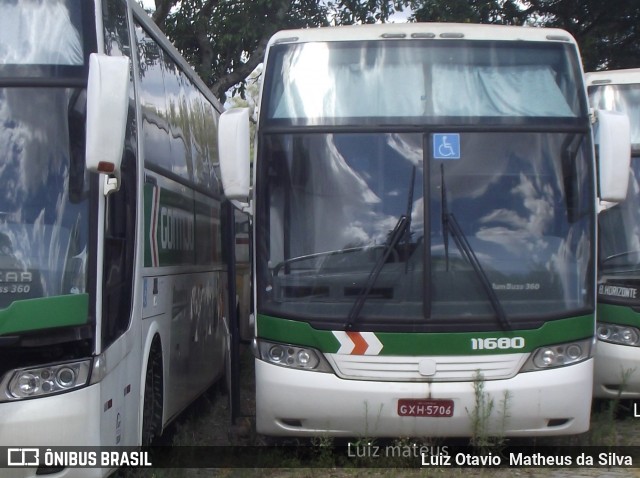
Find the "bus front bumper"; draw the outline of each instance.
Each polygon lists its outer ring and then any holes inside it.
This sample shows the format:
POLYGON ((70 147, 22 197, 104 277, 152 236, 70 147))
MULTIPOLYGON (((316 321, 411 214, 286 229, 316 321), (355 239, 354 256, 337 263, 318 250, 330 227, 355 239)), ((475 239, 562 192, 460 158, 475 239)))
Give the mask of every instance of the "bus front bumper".
MULTIPOLYGON (((104 477, 108 470, 97 468, 63 468, 60 472, 47 475, 38 474, 38 466, 31 466, 36 459, 44 471, 46 461, 45 452, 49 449, 54 450, 58 447, 69 447, 65 451, 78 447, 78 451, 87 451, 90 446, 98 444, 100 439, 100 414, 95 411, 100 405, 100 386, 94 385, 71 392, 53 396, 12 402, 0 403, 0 447, 28 449, 38 449, 38 457, 32 450, 25 455, 27 462, 24 466, 12 466, 3 470, 0 474, 3 478, 38 478, 42 476, 50 476, 58 478, 104 477)), ((12 464, 19 465, 20 455, 18 451, 11 456, 12 464)), ((6 462, 9 464, 9 455, 6 462)))
POLYGON ((594 388, 593 393, 595 398, 607 398, 614 399, 619 397, 623 399, 640 399, 640 348, 598 341, 596 345, 594 371, 594 388))
POLYGON ((478 399, 473 382, 390 382, 341 379, 333 374, 303 371, 272 365, 256 359, 256 432, 270 436, 410 437, 468 437, 480 432, 490 436, 536 436, 577 434, 588 430, 590 421, 593 359, 571 366, 536 372, 521 373, 510 379, 483 381, 482 399, 478 399), (453 417, 430 417, 399 416, 398 403, 399 399, 430 399, 453 400, 454 408, 453 417), (488 428, 484 430, 473 429, 472 420, 474 413, 485 413, 491 411, 488 428))

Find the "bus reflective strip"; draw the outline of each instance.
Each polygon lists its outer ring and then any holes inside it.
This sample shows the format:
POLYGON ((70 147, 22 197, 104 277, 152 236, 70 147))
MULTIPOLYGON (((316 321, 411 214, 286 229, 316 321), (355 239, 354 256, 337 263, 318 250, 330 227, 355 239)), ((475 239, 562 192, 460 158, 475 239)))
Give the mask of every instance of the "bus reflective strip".
POLYGON ((378 355, 382 351, 383 347, 382 343, 373 332, 359 332, 363 339, 368 345, 368 347, 364 353, 366 355, 378 355))
POLYGON ((373 332, 356 332, 332 331, 333 334, 340 343, 340 347, 336 354, 365 355, 378 355, 383 348, 383 345, 373 332))
POLYGON ((357 355, 364 355, 368 347, 368 343, 364 339, 359 332, 347 332, 348 337, 352 340, 355 346, 350 354, 357 355))
POLYGON ((109 411, 107 410, 111 409, 113 404, 112 399, 109 399, 104 405, 104 412, 109 411))
POLYGON ((131 385, 129 384, 125 387, 124 392, 124 396, 128 395, 130 393, 131 389, 131 385))
POLYGON ((340 343, 340 347, 336 353, 339 354, 350 354, 354 348, 354 344, 345 331, 333 331, 332 332, 339 342, 340 343))
POLYGON ((149 239, 150 243, 152 267, 158 267, 159 263, 158 255, 157 238, 157 227, 159 208, 159 187, 153 185, 152 206, 150 224, 151 229, 149 239))

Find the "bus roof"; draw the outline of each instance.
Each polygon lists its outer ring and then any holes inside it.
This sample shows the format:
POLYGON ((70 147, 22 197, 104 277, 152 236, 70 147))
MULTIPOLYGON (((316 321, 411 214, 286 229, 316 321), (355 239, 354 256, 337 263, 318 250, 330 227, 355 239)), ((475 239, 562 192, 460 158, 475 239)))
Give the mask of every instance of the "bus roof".
POLYGON ((326 27, 292 30, 285 30, 278 32, 272 36, 269 42, 269 47, 275 44, 286 43, 300 43, 322 41, 347 41, 370 40, 399 39, 453 39, 531 41, 548 42, 566 42, 576 44, 575 40, 567 31, 560 29, 530 27, 475 24, 435 23, 388 23, 386 24, 361 25, 326 27))
POLYGON ((636 68, 632 69, 626 69, 591 72, 585 74, 586 83, 588 86, 610 84, 635 84, 640 83, 640 68, 636 68))

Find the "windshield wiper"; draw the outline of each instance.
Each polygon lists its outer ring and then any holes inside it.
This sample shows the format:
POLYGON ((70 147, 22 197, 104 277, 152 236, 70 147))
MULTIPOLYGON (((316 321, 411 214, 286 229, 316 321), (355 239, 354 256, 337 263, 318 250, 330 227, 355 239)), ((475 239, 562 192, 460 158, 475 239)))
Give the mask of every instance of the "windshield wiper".
MULTIPOLYGON (((319 258, 325 256, 330 256, 353 253, 354 252, 361 252, 369 247, 359 246, 349 248, 303 255, 303 256, 294 257, 280 262, 272 269, 272 276, 275 277, 277 276, 282 268, 287 266, 293 263, 306 261, 319 258)), ((384 245, 375 247, 385 247, 384 245)))
POLYGON ((503 330, 512 330, 513 328, 490 282, 477 257, 455 217, 452 213, 448 211, 446 192, 446 185, 444 175, 444 165, 441 164, 442 227, 445 252, 446 270, 449 271, 448 244, 448 234, 450 233, 454 240, 458 248, 463 254, 471 265, 479 279, 500 324, 503 330))
POLYGON ((389 236, 385 244, 383 253, 379 258, 370 272, 365 283, 365 286, 354 302, 347 318, 345 326, 345 330, 352 329, 354 324, 358 319, 363 306, 373 287, 383 267, 393 250, 404 236, 410 221, 404 213, 399 219, 389 236))
MULTIPOLYGON (((416 171, 416 166, 414 165, 412 170, 410 186, 408 196, 408 202, 406 214, 400 216, 394 228, 389 235, 385 243, 383 253, 376 262, 373 267, 368 276, 364 287, 354 302, 350 311, 347 317, 347 321, 345 325, 345 330, 351 330, 358 319, 365 302, 369 295, 386 262, 394 249, 404 237, 408 249, 408 243, 410 239, 410 230, 416 171)), ((408 264, 408 258, 405 259, 408 264)))
POLYGON ((604 264, 612 260, 617 259, 623 257, 630 256, 634 254, 640 255, 640 250, 628 250, 630 251, 626 251, 613 254, 608 256, 601 261, 601 264, 604 264))

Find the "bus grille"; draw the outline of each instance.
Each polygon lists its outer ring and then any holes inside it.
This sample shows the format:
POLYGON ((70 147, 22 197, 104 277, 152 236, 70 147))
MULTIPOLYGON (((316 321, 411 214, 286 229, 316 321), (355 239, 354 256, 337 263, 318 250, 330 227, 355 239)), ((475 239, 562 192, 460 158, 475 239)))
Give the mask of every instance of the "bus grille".
POLYGON ((482 371, 482 377, 486 380, 506 379, 515 376, 523 365, 529 354, 512 354, 485 356, 435 356, 425 357, 403 356, 377 356, 334 354, 326 354, 336 373, 340 378, 359 380, 401 381, 418 381, 427 382, 450 381, 471 381, 477 378, 478 369, 482 371))

